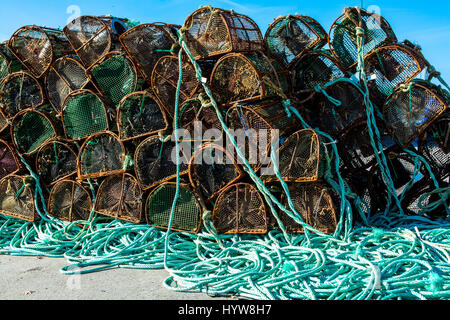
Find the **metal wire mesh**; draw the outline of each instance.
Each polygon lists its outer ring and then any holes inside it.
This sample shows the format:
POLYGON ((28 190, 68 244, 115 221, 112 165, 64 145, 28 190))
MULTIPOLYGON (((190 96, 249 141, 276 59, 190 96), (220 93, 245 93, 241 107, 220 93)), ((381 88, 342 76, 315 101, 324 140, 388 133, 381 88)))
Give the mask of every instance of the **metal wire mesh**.
POLYGON ((143 193, 139 185, 134 177, 127 173, 123 173, 107 177, 101 184, 97 193, 95 207, 95 211, 101 214, 115 218, 136 223, 140 223, 142 219, 143 193))
POLYGON ((192 13, 186 20, 183 27, 186 29, 186 43, 195 59, 204 59, 213 57, 230 52, 248 52, 260 50, 264 50, 263 38, 261 32, 255 22, 248 17, 231 11, 206 6, 199 9, 192 13))
POLYGON ((54 62, 52 66, 50 67, 49 72, 46 77, 46 86, 48 97, 50 102, 58 111, 62 111, 62 106, 68 95, 74 91, 85 88, 84 87, 88 84, 89 80, 86 74, 86 71, 80 63, 71 57, 62 57, 54 62))
POLYGON ((7 119, 6 118, 3 114, 0 108, 0 132, 1 132, 7 128, 9 124, 8 123, 7 119))
POLYGON ((309 50, 318 49, 326 44, 328 35, 319 23, 310 17, 297 15, 294 16, 288 15, 277 18, 269 27, 265 35, 265 40, 266 46, 270 54, 277 58, 288 67, 293 63, 293 61, 309 50))
POLYGON ((125 156, 125 149, 123 145, 115 134, 111 132, 100 132, 89 137, 82 146, 77 161, 77 168, 78 178, 81 179, 96 178, 124 172, 125 156))
MULTIPOLYGON (((177 200, 173 215, 171 230, 194 233, 196 233, 200 230, 201 224, 201 216, 202 210, 195 194, 191 191, 187 185, 181 184, 179 191, 179 196, 177 200)), ((150 193, 147 199, 146 204, 145 214, 148 224, 159 228, 168 229, 173 200, 174 200, 176 192, 176 184, 172 183, 163 183, 163 184, 150 193)))
POLYGON ((121 140, 127 140, 149 135, 166 130, 169 126, 166 116, 156 99, 147 92, 142 91, 140 92, 135 92, 129 95, 125 96, 118 106, 118 113, 117 117, 119 132, 119 136, 121 140))
POLYGON ((72 92, 64 102, 62 112, 62 120, 66 136, 68 139, 77 140, 87 137, 98 132, 108 130, 108 121, 106 109, 101 99, 92 91, 83 89, 72 92))
POLYGON ((16 156, 12 147, 6 142, 4 140, 0 140, 0 179, 1 179, 11 174, 12 174, 16 173, 19 169, 20 167, 19 163, 20 164, 16 156))
POLYGON ((11 71, 7 57, 0 51, 0 83, 10 72, 11 74, 11 71))
POLYGON ((13 118, 19 112, 26 109, 32 109, 43 104, 44 100, 44 95, 43 90, 39 82, 30 74, 26 72, 16 72, 8 75, 0 84, 0 104, 3 114, 9 119, 13 118))
POLYGON ((23 177, 15 175, 10 175, 0 180, 0 214, 17 218, 23 220, 33 222, 36 220, 36 210, 34 204, 34 192, 33 187, 26 183, 23 177))
POLYGON ((48 204, 48 214, 63 221, 71 222, 78 221, 86 221, 89 219, 92 209, 92 201, 89 193, 79 182, 68 180, 63 180, 55 184, 50 193, 48 204))
POLYGON ((18 72, 24 69, 24 67, 22 64, 13 53, 9 50, 8 45, 8 41, 7 41, 0 43, 0 82, 9 74, 11 73, 18 72))

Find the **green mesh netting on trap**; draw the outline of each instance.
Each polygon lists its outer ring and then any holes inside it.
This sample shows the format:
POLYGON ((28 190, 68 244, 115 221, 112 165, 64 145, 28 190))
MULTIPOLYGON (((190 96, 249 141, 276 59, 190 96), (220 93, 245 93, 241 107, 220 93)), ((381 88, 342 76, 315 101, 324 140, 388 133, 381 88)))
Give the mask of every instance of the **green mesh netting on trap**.
POLYGON ((1 179, 10 174, 12 174, 19 170, 19 163, 15 153, 12 147, 6 142, 2 140, 0 140, 0 179, 1 179))
POLYGON ((10 72, 9 63, 5 55, 0 51, 0 83, 10 72))
POLYGON ((19 153, 27 155, 35 152, 41 146, 50 139, 56 137, 57 134, 53 125, 49 119, 42 113, 37 111, 24 111, 13 119, 11 130, 14 143, 19 153))
POLYGON ((88 220, 92 209, 92 203, 90 194, 81 184, 75 181, 67 180, 63 180, 54 185, 50 193, 48 204, 48 213, 52 216, 58 219, 69 222, 84 220, 88 220))
POLYGON ((137 76, 136 71, 131 61, 124 54, 112 53, 106 55, 89 70, 96 85, 101 93, 116 107, 125 96, 135 91, 137 84, 137 76))
POLYGON ((0 180, 0 214, 14 217, 22 220, 31 221, 35 221, 36 217, 36 211, 34 203, 34 191, 32 186, 28 184, 23 177, 15 175, 11 175, 0 180))
MULTIPOLYGON (((173 220, 171 228, 173 230, 196 233, 199 229, 201 224, 201 215, 202 211, 194 193, 185 185, 180 185, 179 194, 173 215, 173 220)), ((145 214, 148 224, 156 227, 168 229, 169 221, 173 202, 176 192, 176 184, 170 183, 165 183, 160 186, 151 193, 150 194, 147 200, 145 214)))
POLYGON ((108 130, 108 122, 107 113, 104 104, 98 96, 92 92, 87 90, 77 90, 70 94, 64 102, 62 114, 63 125, 67 138, 75 140, 88 137, 88 136, 97 132, 108 130))

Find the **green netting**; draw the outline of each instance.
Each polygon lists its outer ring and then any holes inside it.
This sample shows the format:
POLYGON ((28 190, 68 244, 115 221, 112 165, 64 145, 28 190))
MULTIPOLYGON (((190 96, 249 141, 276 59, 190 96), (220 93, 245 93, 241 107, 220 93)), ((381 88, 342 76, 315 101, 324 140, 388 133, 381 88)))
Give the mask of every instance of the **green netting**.
POLYGON ((0 83, 9 73, 9 64, 5 56, 0 52, 0 83))
POLYGON ((63 124, 67 138, 72 139, 78 139, 85 138, 97 132, 108 130, 108 121, 105 107, 99 97, 92 93, 91 91, 76 91, 67 98, 64 104, 62 114, 63 124))
POLYGON ((116 107, 124 97, 134 91, 137 85, 137 75, 134 67, 129 59, 123 55, 109 55, 102 61, 94 65, 90 71, 97 87, 111 102, 116 107))

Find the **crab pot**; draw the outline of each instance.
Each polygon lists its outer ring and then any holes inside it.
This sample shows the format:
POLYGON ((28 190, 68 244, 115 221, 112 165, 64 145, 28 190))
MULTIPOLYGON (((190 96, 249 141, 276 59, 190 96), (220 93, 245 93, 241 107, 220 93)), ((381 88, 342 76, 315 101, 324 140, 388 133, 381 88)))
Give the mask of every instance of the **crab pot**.
POLYGON ((387 128, 399 145, 404 148, 411 144, 418 136, 422 135, 425 131, 440 115, 444 113, 448 106, 448 102, 445 96, 440 94, 439 90, 433 85, 424 81, 412 81, 408 88, 398 87, 395 91, 388 99, 383 109, 383 114, 387 128))
MULTIPOLYGON (((290 117, 286 114, 281 100, 277 99, 268 99, 263 101, 257 102, 238 103, 228 109, 226 116, 226 122, 230 128, 233 128, 237 139, 237 145, 246 158, 256 171, 262 166, 263 162, 270 158, 270 152, 272 145, 278 137, 282 137, 286 136, 295 131, 300 125, 298 118, 294 116, 290 117), (278 130, 278 136, 273 130, 278 130)), ((243 164, 240 160, 238 164, 243 164)))
POLYGON ((68 222, 81 221, 88 221, 92 210, 92 202, 90 193, 79 182, 68 180, 63 180, 56 183, 51 190, 48 202, 48 214, 60 220, 68 222))
POLYGON ((66 142, 54 140, 46 143, 39 149, 36 158, 36 168, 42 183, 46 186, 50 186, 59 181, 70 177, 77 174, 77 155, 73 149, 66 142))
POLYGON ((216 229, 219 234, 265 234, 268 230, 268 219, 266 210, 266 206, 260 193, 255 186, 245 183, 238 183, 228 187, 220 193, 216 201, 212 215, 212 220, 216 229))
POLYGON ((89 80, 86 74, 86 71, 80 63, 71 57, 62 57, 54 62, 52 66, 50 67, 49 72, 46 77, 46 87, 49 100, 52 105, 56 110, 61 111, 64 102, 68 95, 73 92, 84 88, 88 84, 89 80))
POLYGON ((392 93, 397 86, 408 83, 418 75, 428 64, 420 51, 420 48, 414 46, 408 42, 402 44, 394 44, 381 47, 376 50, 365 58, 366 75, 375 76, 375 79, 368 82, 368 86, 371 99, 377 102, 381 105, 385 102, 387 97, 392 93))
POLYGON ((357 27, 361 27, 364 31, 363 36, 364 41, 361 53, 365 56, 371 53, 379 47, 397 42, 397 39, 389 23, 381 16, 375 13, 372 13, 356 7, 351 7, 345 9, 343 14, 333 23, 329 32, 329 46, 333 54, 343 67, 348 70, 356 66, 358 60, 357 27))
POLYGON ((95 133, 108 130, 108 117, 106 108, 100 97, 90 90, 83 89, 72 92, 64 101, 62 112, 62 121, 66 137, 71 140, 79 140, 87 137, 95 133))
POLYGON ((186 39, 186 43, 195 59, 206 59, 219 56, 231 52, 248 52, 260 50, 264 50, 264 41, 260 30, 255 22, 247 16, 230 11, 209 6, 205 6, 197 10, 188 16, 184 24, 183 29, 187 29, 185 33, 186 39))
MULTIPOLYGON (((173 214, 171 230, 183 232, 195 233, 199 232, 201 225, 201 215, 203 211, 199 201, 194 193, 188 185, 180 184, 179 193, 173 214)), ((148 224, 152 226, 168 230, 170 217, 172 212, 172 207, 176 194, 176 184, 168 182, 162 184, 150 193, 146 201, 145 216, 148 224)))
MULTIPOLYGON (((174 117, 175 109, 175 103, 177 87, 179 75, 179 64, 178 57, 165 55, 157 61, 152 73, 151 80, 151 85, 154 93, 160 102, 167 114, 172 118, 174 117)), ((201 86, 196 77, 196 73, 193 65, 183 58, 182 65, 182 80, 180 88, 179 105, 181 105, 187 100, 192 98, 197 93, 201 86)))
POLYGON ((315 88, 318 86, 323 86, 328 83, 335 80, 346 77, 345 72, 328 50, 315 50, 305 54, 299 59, 294 62, 290 68, 292 84, 292 91, 295 98, 302 101, 306 101, 312 98, 316 93, 315 88))
POLYGON ((55 138, 57 134, 56 130, 53 124, 45 114, 35 110, 25 110, 14 116, 16 117, 12 120, 11 129, 11 134, 16 150, 23 155, 30 155, 34 153, 44 144, 51 139, 55 138))
POLYGON ((11 119, 19 112, 26 109, 33 109, 43 104, 44 102, 44 94, 43 89, 37 79, 27 72, 16 72, 8 75, 0 84, 0 105, 3 113, 7 119, 11 119))
POLYGON ((12 73, 11 72, 10 64, 5 54, 0 51, 0 83, 8 74, 12 73))
MULTIPOLYGON (((338 219, 335 205, 333 199, 333 195, 327 186, 320 183, 294 183, 289 188, 289 192, 295 209, 305 223, 317 230, 324 233, 332 233, 336 230, 338 219)), ((284 212, 281 212, 280 217, 288 233, 303 233, 304 229, 302 225, 298 223, 284 212)), ((286 208, 290 208, 286 197, 283 193, 282 202, 286 208)))
POLYGON ((102 95, 110 103, 112 107, 116 107, 125 96, 135 91, 137 87, 138 77, 135 67, 131 60, 124 54, 117 52, 112 52, 105 55, 88 70, 88 74, 94 85, 102 95))
MULTIPOLYGON (((415 216, 424 214, 423 209, 427 207, 433 206, 436 202, 442 200, 439 193, 432 193, 436 188, 433 183, 429 183, 415 192, 406 196, 404 201, 403 201, 406 213, 415 216)), ((447 218, 448 216, 446 211, 450 204, 448 198, 445 202, 438 205, 431 210, 426 211, 425 214, 430 217, 435 218, 447 218)), ((446 188, 450 187, 448 182, 443 182, 442 187, 446 188)))
POLYGON ((125 153, 125 149, 123 145, 115 134, 111 132, 106 131, 104 132, 100 132, 90 136, 83 144, 78 155, 77 162, 77 168, 78 178, 82 180, 92 178, 97 178, 125 172, 125 161, 126 157, 125 153))
POLYGON ((139 185, 134 177, 126 173, 113 175, 106 178, 101 184, 97 192, 95 207, 95 211, 101 214, 118 219, 136 223, 140 223, 142 220, 143 192, 139 185))
POLYGON ((21 71, 24 67, 22 64, 13 53, 9 50, 8 45, 8 41, 7 41, 0 43, 0 83, 8 74, 21 71))
POLYGON ((203 195, 206 199, 206 201, 210 201, 214 198, 227 187, 242 178, 244 174, 237 164, 237 160, 224 149, 221 146, 213 144, 203 144, 201 148, 194 152, 189 165, 189 178, 191 185, 198 193, 203 195))
MULTIPOLYGON (((286 182, 306 182, 317 181, 323 174, 320 166, 321 162, 321 147, 319 137, 315 131, 311 129, 304 129, 297 132, 288 137, 277 151, 278 155, 278 166, 282 179, 286 182)), ((265 183, 279 180, 274 174, 272 175, 263 175, 262 178, 265 183)), ((273 165, 272 160, 269 165, 273 165)))
POLYGON ((266 46, 271 55, 276 57, 288 67, 292 64, 294 60, 298 58, 310 50, 319 49, 324 46, 327 42, 328 35, 321 25, 311 17, 299 15, 287 15, 275 19, 266 32, 264 40, 265 39, 266 46))
POLYGON ((179 26, 162 23, 149 23, 136 26, 128 30, 120 36, 120 41, 128 54, 147 83, 151 85, 151 78, 154 67, 159 59, 173 51, 178 43, 178 38, 177 33, 179 26))
POLYGON ((73 54, 73 51, 68 40, 60 30, 43 27, 33 26, 25 26, 15 32, 10 39, 8 45, 9 49, 35 77, 39 78, 45 74, 55 60, 63 56, 73 54))
POLYGON ((204 143, 217 141, 223 139, 222 126, 214 108, 210 107, 202 107, 202 104, 199 99, 189 99, 181 107, 180 112, 179 127, 188 131, 191 138, 183 138, 183 141, 186 141, 204 143), (213 130, 218 133, 220 131, 220 136, 214 136, 208 137, 204 134, 209 130, 213 130))
POLYGON ((16 155, 12 147, 6 142, 0 139, 0 179, 1 179, 7 176, 15 173, 19 171, 21 167, 19 160, 16 155))
MULTIPOLYGON (((175 143, 168 137, 163 138, 157 135, 146 138, 137 148, 134 157, 134 163, 136 176, 142 188, 146 190, 163 182, 167 181, 176 177, 177 170, 176 159, 176 151, 175 143)), ((181 145, 180 146, 180 162, 181 166, 180 170, 180 174, 187 174, 188 170, 188 165, 191 155, 192 154, 186 154, 181 145)))
POLYGON ((0 180, 0 214, 17 218, 23 220, 33 222, 37 219, 37 215, 34 202, 34 188, 27 182, 25 177, 14 175, 10 175, 0 180))
POLYGON ((69 23, 63 30, 76 54, 79 56, 81 62, 85 68, 89 68, 102 57, 109 52, 122 49, 118 37, 128 29, 126 20, 111 17, 103 16, 96 17, 92 16, 80 16, 69 23))
POLYGON ((258 51, 250 53, 231 53, 224 56, 217 61, 212 72, 210 80, 210 85, 213 96, 219 106, 227 107, 239 101, 259 100, 279 94, 287 94, 290 90, 286 72, 278 61, 258 51))
POLYGON ((117 117, 119 132, 119 136, 122 141, 129 140, 162 132, 168 129, 169 125, 165 114, 158 102, 154 97, 147 92, 143 91, 132 93, 124 97, 120 103, 117 110, 117 117))
POLYGON ((446 114, 432 124, 421 138, 419 144, 419 150, 431 166, 434 174, 442 181, 449 177, 450 173, 450 115, 446 114))

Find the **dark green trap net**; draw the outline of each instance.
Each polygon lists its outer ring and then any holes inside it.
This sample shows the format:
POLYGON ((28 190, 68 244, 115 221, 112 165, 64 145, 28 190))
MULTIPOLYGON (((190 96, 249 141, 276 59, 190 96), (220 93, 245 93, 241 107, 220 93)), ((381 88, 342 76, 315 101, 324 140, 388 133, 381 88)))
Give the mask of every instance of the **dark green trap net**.
POLYGON ((34 192, 33 187, 29 185, 23 177, 15 175, 11 175, 0 180, 0 214, 17 218, 22 220, 34 222, 36 218, 36 211, 34 203, 34 192))
POLYGON ((0 51, 0 83, 10 72, 9 63, 5 55, 0 51))
POLYGON ((92 203, 90 194, 80 183, 68 180, 63 180, 54 185, 50 193, 48 204, 48 213, 52 216, 63 221, 71 222, 75 221, 88 220, 92 209, 92 203))
MULTIPOLYGON (((194 193, 187 186, 182 184, 180 187, 179 194, 173 215, 173 220, 171 230, 195 233, 200 229, 201 221, 201 215, 202 211, 194 193)), ((164 183, 152 192, 147 199, 145 214, 148 224, 160 228, 167 229, 169 225, 169 221, 173 202, 176 192, 176 184, 170 183, 164 183)))

